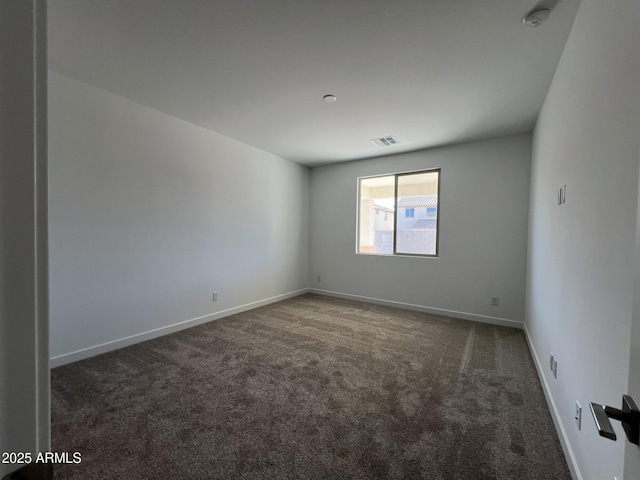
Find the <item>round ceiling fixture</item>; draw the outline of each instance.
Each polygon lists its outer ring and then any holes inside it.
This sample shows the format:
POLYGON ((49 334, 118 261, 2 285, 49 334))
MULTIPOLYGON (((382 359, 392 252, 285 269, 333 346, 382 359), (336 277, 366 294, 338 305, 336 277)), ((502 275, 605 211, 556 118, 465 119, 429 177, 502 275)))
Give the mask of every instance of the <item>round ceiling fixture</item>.
POLYGON ((531 27, 537 27, 543 23, 549 18, 550 14, 550 10, 545 8, 541 9, 535 10, 526 15, 523 19, 523 23, 531 27))
POLYGON ((326 103, 334 103, 337 99, 334 95, 328 94, 324 96, 323 99, 326 103))

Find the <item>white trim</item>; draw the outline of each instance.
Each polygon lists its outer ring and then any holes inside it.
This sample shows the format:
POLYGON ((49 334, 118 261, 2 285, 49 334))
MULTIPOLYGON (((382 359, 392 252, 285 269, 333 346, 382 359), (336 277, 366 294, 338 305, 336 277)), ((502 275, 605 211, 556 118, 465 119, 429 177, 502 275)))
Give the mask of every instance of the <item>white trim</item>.
POLYGON ((388 300, 381 299, 357 295, 311 288, 308 292, 329 296, 394 307, 409 310, 418 311, 426 313, 451 317, 479 322, 515 328, 522 330, 525 324, 521 321, 457 311, 443 309, 388 300))
POLYGON ((221 311, 144 332, 72 352, 52 357, 50 363, 51 368, 63 365, 105 353, 182 330, 249 310, 297 296, 309 292, 308 288, 303 289, 279 295, 221 311))
POLYGON ((583 480, 577 461, 564 427, 560 420, 560 416, 549 387, 546 378, 543 374, 544 370, 536 351, 525 323, 524 330, 528 346, 535 364, 542 387, 556 430, 558 436, 573 480, 583 480))

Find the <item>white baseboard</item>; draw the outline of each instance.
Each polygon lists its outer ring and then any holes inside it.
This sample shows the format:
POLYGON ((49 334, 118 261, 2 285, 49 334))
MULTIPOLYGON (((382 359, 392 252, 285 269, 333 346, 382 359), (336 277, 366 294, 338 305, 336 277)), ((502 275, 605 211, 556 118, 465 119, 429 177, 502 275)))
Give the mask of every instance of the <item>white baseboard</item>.
POLYGON ((137 334, 91 347, 56 356, 50 359, 50 367, 52 368, 95 356, 148 340, 152 339, 202 324, 266 305, 280 301, 307 293, 310 290, 306 288, 299 290, 276 296, 206 315, 137 334))
POLYGON ((332 291, 311 288, 308 292, 324 295, 376 304, 410 310, 462 319, 491 324, 510 327, 519 329, 523 329, 524 325, 523 322, 514 320, 475 314, 471 313, 442 309, 381 299, 332 291))
POLYGON ((524 330, 527 343, 533 359, 554 424, 573 480, 584 480, 580 471, 572 448, 563 425, 560 420, 560 416, 546 379, 543 373, 544 370, 539 357, 530 337, 526 324, 524 324, 524 330))

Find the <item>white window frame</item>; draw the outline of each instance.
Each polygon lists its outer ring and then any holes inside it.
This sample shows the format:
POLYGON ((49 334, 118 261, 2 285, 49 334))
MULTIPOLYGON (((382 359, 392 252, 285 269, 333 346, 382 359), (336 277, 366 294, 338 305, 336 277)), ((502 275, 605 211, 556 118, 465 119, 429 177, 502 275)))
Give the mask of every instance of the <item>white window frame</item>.
POLYGON ((441 187, 442 171, 441 167, 418 170, 357 177, 356 216, 356 254, 391 257, 395 256, 402 257, 435 258, 439 258, 440 248, 440 228, 441 206, 441 187), (398 178, 404 176, 431 173, 438 172, 437 190, 438 189, 436 209, 436 229, 435 250, 435 254, 404 253, 397 251, 396 247, 397 241, 396 239, 398 227, 398 178), (361 226, 360 222, 361 212, 361 181, 367 179, 394 176, 394 215, 393 246, 392 253, 360 252, 360 230, 361 226))

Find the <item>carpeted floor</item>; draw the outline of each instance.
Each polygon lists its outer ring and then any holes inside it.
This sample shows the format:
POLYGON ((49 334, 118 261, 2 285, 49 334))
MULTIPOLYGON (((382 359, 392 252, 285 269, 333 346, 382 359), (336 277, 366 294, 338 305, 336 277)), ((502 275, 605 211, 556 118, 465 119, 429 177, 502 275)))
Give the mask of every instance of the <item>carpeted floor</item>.
POLYGON ((56 466, 55 479, 348 479, 518 480, 571 479, 568 471, 523 333, 518 330, 308 294, 52 370, 52 444, 57 452, 81 452, 82 463, 56 466))

